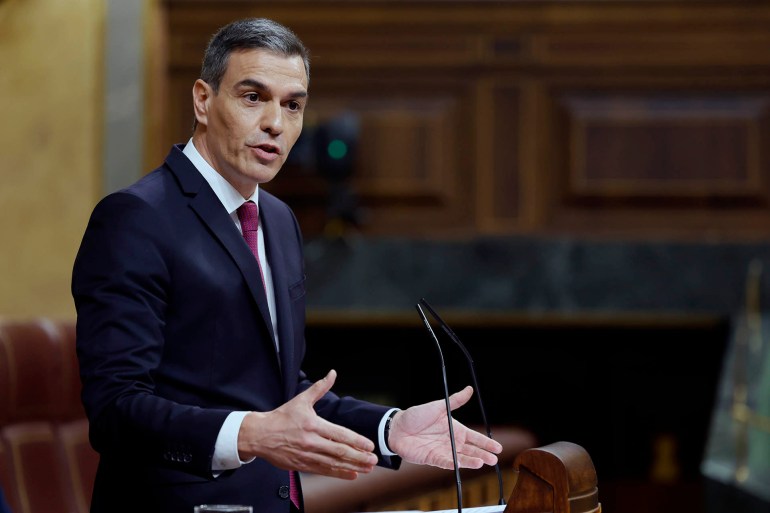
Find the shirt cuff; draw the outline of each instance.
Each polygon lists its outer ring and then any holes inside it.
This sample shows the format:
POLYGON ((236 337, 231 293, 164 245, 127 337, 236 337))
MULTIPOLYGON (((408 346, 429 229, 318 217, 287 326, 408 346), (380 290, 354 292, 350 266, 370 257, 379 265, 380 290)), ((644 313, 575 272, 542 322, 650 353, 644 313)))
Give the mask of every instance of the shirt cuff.
POLYGON ((212 472, 218 475, 224 471, 239 468, 241 465, 252 462, 254 457, 247 461, 241 461, 239 457, 238 448, 238 434, 242 423, 245 417, 249 412, 243 412, 238 411, 230 413, 223 423, 216 440, 212 464, 212 472))
POLYGON ((382 456, 397 456, 397 454, 388 449, 384 436, 385 425, 388 418, 392 413, 396 411, 401 411, 397 408, 393 408, 388 410, 382 418, 379 424, 378 431, 378 443, 380 452, 382 456))

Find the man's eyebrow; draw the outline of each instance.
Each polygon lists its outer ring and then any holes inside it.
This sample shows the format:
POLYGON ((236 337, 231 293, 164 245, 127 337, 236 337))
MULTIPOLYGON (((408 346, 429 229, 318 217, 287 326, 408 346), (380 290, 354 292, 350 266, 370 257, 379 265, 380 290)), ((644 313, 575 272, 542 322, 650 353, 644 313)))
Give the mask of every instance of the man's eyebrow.
MULTIPOLYGON (((270 91, 270 88, 263 83, 255 79, 247 78, 240 81, 235 85, 236 89, 251 88, 264 91, 270 91)), ((304 98, 308 96, 307 90, 299 90, 289 93, 289 98, 304 98)))

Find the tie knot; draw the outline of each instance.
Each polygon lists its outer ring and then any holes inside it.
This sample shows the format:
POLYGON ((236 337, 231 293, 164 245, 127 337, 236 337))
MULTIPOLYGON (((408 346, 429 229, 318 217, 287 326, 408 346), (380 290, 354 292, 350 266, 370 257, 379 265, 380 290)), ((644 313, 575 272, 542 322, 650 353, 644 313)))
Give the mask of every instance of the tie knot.
POLYGON ((237 213, 243 232, 256 231, 258 230, 259 222, 258 206, 252 201, 247 201, 240 206, 237 210, 237 213))

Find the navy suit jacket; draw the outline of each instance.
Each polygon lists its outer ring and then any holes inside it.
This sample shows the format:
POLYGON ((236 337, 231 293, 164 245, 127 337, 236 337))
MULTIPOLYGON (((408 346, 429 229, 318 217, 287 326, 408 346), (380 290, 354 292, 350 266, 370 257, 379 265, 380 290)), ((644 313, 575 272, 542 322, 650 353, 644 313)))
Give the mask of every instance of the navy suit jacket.
MULTIPOLYGON (((214 478, 211 469, 215 441, 226 416, 235 410, 271 411, 311 385, 300 368, 305 351, 305 281, 301 234, 293 213, 284 203, 260 189, 259 204, 267 255, 273 274, 280 352, 276 348, 259 266, 220 200, 178 146, 173 148, 162 166, 126 189, 108 196, 95 207, 75 261, 72 288, 77 310, 77 348, 83 387, 82 397, 90 423, 91 444, 101 454, 92 503, 92 512, 148 511, 191 513, 195 503, 251 504, 255 511, 289 511, 289 502, 282 493, 288 485, 288 473, 260 459, 214 478)), ((320 416, 354 430, 376 442, 378 425, 387 408, 329 393, 315 405, 320 416)), ((399 462, 380 457, 380 464, 397 466, 399 462)))

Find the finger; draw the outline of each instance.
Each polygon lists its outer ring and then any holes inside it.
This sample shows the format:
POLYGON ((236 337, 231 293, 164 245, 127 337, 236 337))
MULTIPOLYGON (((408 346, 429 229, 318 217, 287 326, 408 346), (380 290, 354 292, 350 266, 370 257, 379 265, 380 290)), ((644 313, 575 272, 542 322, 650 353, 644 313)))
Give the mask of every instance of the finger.
POLYGON ((465 443, 472 446, 475 446, 485 451, 497 454, 502 453, 502 445, 498 442, 481 433, 465 428, 466 432, 465 443))
POLYGON ((302 455, 302 463, 294 466, 299 470, 315 473, 326 473, 330 472, 349 473, 367 473, 372 471, 376 463, 376 457, 372 460, 368 460, 364 462, 352 461, 338 458, 331 454, 313 453, 306 453, 302 455))
POLYGON ((325 377, 317 381, 301 394, 299 395, 301 396, 309 401, 312 406, 319 400, 328 392, 330 391, 336 380, 337 374, 333 369, 329 371, 325 377))
POLYGON ((483 464, 490 465, 495 465, 498 460, 497 456, 494 454, 481 448, 470 445, 465 445, 458 449, 458 452, 464 457, 472 458, 480 460, 483 464))
POLYGON ((451 456, 436 456, 424 462, 425 464, 447 470, 453 470, 454 468, 453 460, 451 456))
MULTIPOLYGON (((307 472, 319 475, 321 475, 348 480, 355 480, 361 472, 347 469, 336 465, 322 464, 311 466, 301 470, 307 472)), ((369 472, 366 471, 362 473, 369 472)))
POLYGON ((377 458, 374 454, 361 452, 331 441, 326 440, 292 451, 293 468, 298 470, 316 473, 369 473, 377 463, 377 458))
POLYGON ((466 386, 464 389, 451 395, 449 399, 450 405, 450 409, 454 410, 462 406, 468 402, 472 396, 473 392, 473 388, 470 386, 466 386))
POLYGON ((355 459, 361 458, 359 453, 372 453, 375 448, 374 443, 367 438, 349 429, 319 418, 317 433, 330 443, 339 444, 341 448, 346 448, 346 450, 338 449, 341 452, 336 456, 355 459))
POLYGON ((321 455, 319 460, 322 466, 327 466, 338 471, 344 471, 360 473, 367 473, 372 471, 376 465, 377 461, 377 457, 371 453, 362 453, 351 458, 347 456, 343 457, 338 456, 332 452, 332 453, 321 455))
MULTIPOLYGON (((485 462, 487 464, 493 465, 497 462, 496 457, 493 463, 487 463, 484 459, 470 456, 463 454, 458 454, 457 457, 458 467, 463 468, 478 469, 484 466, 485 462)), ((454 462, 452 457, 442 457, 444 456, 436 458, 431 464, 440 468, 450 470, 454 470, 454 462)))
MULTIPOLYGON (((462 468, 478 469, 484 466, 485 462, 486 463, 484 459, 472 457, 466 455, 462 455, 458 454, 458 465, 462 468)), ((496 463, 496 457, 495 460, 496 463)))
MULTIPOLYGON (((345 470, 332 469, 327 472, 321 472, 322 475, 326 475, 332 477, 348 480, 355 480, 358 476, 358 472, 353 472, 345 470)), ((320 472, 316 472, 317 474, 320 472)))

